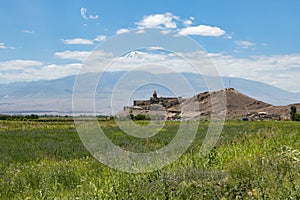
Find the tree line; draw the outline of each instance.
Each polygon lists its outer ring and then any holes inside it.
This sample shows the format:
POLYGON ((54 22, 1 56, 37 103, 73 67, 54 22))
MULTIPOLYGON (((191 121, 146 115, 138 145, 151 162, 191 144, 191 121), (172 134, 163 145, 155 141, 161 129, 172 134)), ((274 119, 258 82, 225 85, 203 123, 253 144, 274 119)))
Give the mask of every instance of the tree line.
POLYGON ((23 121, 38 120, 39 118, 39 116, 35 114, 30 114, 32 115, 0 115, 0 120, 10 120, 23 121))

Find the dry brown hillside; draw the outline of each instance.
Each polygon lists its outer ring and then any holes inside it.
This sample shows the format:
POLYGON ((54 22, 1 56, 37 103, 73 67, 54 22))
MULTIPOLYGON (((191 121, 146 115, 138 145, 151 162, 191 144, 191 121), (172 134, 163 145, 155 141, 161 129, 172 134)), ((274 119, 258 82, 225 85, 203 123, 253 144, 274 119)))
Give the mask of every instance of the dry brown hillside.
MULTIPOLYGON (((119 115, 123 116, 131 114, 135 115, 139 114, 148 115, 162 115, 166 118, 172 119, 179 117, 183 119, 206 119, 210 117, 212 113, 212 99, 217 100, 214 104, 214 113, 219 113, 226 112, 226 119, 240 119, 244 118, 255 119, 278 119, 284 120, 289 119, 290 115, 289 114, 291 105, 283 106, 275 106, 255 99, 245 95, 237 91, 232 88, 228 88, 218 91, 201 93, 190 98, 181 99, 176 103, 160 105, 156 104, 145 106, 138 106, 128 107, 118 114, 119 115)), ((299 112, 300 110, 300 104, 295 104, 299 112)))

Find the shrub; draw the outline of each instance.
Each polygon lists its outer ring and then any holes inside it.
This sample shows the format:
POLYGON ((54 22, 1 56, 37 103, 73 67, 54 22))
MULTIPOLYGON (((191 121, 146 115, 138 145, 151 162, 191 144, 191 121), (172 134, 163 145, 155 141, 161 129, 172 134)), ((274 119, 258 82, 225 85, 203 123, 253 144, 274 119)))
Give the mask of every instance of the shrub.
POLYGON ((146 116, 141 114, 137 114, 139 115, 135 116, 135 120, 145 120, 146 116))
POLYGON ((295 121, 295 116, 296 118, 297 111, 295 106, 291 106, 290 117, 292 121, 295 121))
POLYGON ((300 113, 296 113, 294 116, 294 120, 292 121, 300 121, 300 113))

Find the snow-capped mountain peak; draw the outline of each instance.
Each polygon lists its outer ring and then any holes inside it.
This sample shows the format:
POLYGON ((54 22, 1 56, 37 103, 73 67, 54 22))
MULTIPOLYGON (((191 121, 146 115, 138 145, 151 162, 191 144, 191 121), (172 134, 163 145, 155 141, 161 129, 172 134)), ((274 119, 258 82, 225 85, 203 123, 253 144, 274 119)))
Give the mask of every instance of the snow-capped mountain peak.
POLYGON ((146 55, 148 54, 140 51, 132 51, 128 53, 123 56, 123 57, 128 58, 142 58, 146 55))

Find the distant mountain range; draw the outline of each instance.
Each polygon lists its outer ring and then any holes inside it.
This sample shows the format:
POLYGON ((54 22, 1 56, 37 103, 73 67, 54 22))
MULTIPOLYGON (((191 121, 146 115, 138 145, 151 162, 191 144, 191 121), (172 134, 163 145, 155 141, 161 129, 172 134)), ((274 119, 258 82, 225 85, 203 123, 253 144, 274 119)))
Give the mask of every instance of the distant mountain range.
MULTIPOLYGON (((7 84, 0 84, 0 113, 13 114, 24 114, 28 113, 47 114, 72 114, 72 96, 74 83, 76 76, 71 76, 53 80, 45 80, 30 82, 22 82, 7 84)), ((162 96, 175 96, 170 90, 158 84, 150 84, 139 87, 134 93, 130 88, 134 85, 140 86, 141 80, 163 80, 166 82, 171 83, 174 87, 178 88, 176 96, 189 97, 191 96, 177 80, 179 75, 174 73, 164 74, 153 74, 148 72, 136 71, 129 74, 131 75, 127 77, 126 84, 122 83, 122 92, 127 93, 133 93, 130 100, 126 99, 117 103, 116 109, 121 109, 125 105, 130 105, 132 99, 149 99, 154 89, 162 96)), ((300 102, 300 93, 292 93, 276 87, 260 82, 238 78, 233 78, 223 77, 224 87, 230 87, 248 96, 273 105, 286 105, 300 102)), ((96 111, 100 114, 111 114, 111 103, 110 99, 114 90, 120 79, 122 79, 127 72, 122 71, 118 72, 103 72, 101 81, 96 90, 96 111)), ((196 74, 190 73, 181 73, 180 76, 184 77, 190 84, 196 94, 207 91, 205 80, 213 77, 202 77, 196 74)), ((86 73, 78 76, 87 80, 96 80, 100 74, 94 73, 86 73)), ((83 110, 77 114, 86 114, 83 110)), ((113 95, 118 97, 118 94, 113 95)))

